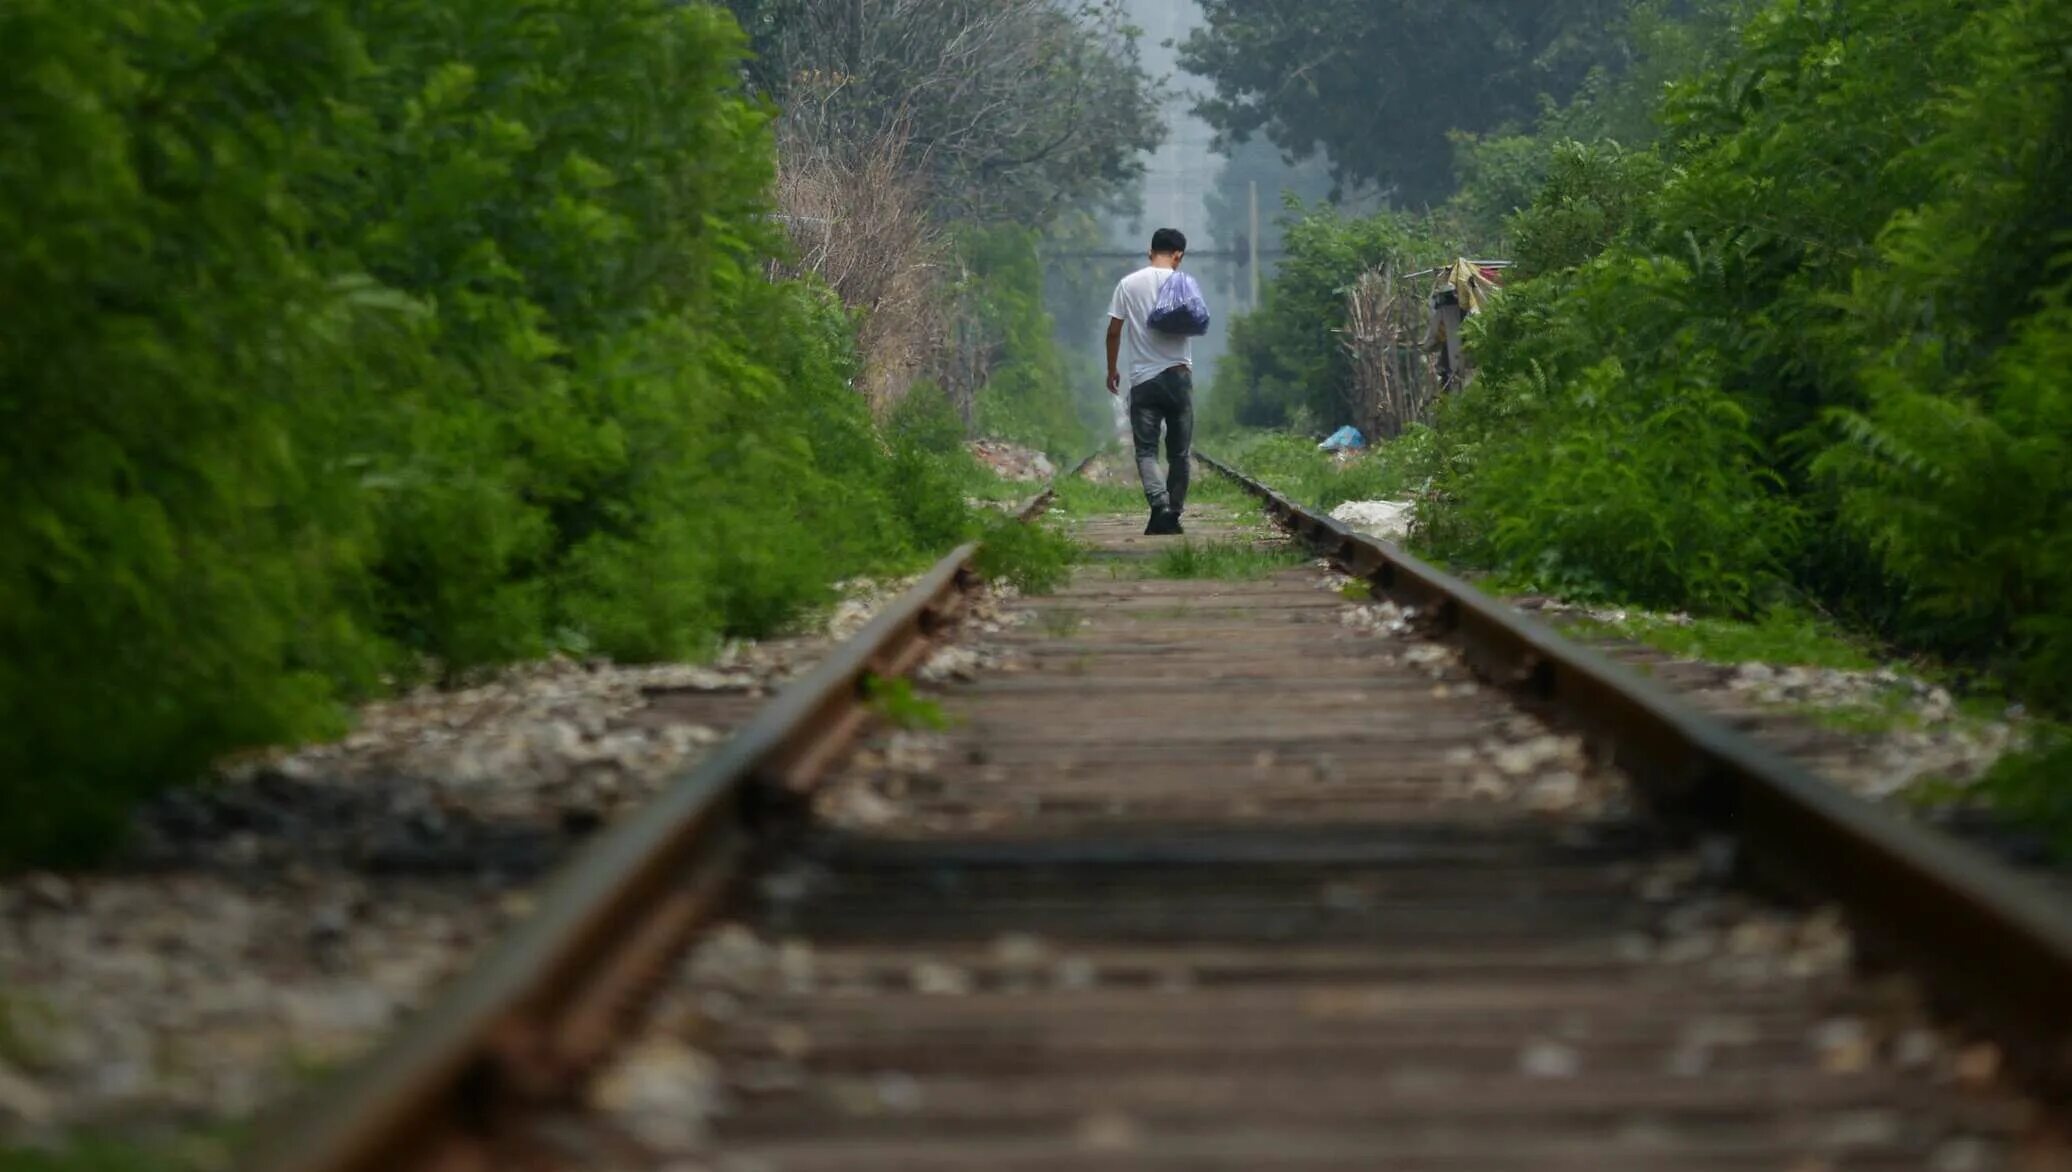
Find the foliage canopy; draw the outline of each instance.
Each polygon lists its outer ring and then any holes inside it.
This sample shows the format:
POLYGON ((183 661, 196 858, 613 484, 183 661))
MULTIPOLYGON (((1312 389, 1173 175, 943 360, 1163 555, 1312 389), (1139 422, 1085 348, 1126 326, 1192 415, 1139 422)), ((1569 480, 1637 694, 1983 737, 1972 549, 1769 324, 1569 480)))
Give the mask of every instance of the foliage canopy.
POLYGON ((115 6, 20 0, 0 10, 0 314, 0 480, 11 503, 0 549, 0 855, 68 856, 102 841, 136 793, 192 776, 224 749, 336 731, 345 700, 392 684, 555 651, 634 658, 697 655, 723 637, 767 633, 828 596, 832 579, 905 563, 973 532, 948 454, 881 433, 853 389, 855 322, 822 285, 767 277, 786 241, 771 213, 772 152, 766 107, 740 94, 743 35, 725 10, 658 0, 146 0, 115 6))
POLYGON ((1295 158, 1325 152, 1340 182, 1375 184, 1405 205, 1439 202, 1453 191, 1451 134, 1490 132, 1532 120, 1545 94, 1566 101, 1598 66, 1622 62, 1619 18, 1635 0, 1487 0, 1471 4, 1421 0, 1198 0, 1207 23, 1181 45, 1181 64, 1212 82, 1214 90, 1196 109, 1227 140, 1242 141, 1260 132, 1295 158))
POLYGON ((932 198, 953 218, 1041 228, 1066 209, 1133 196, 1145 154, 1163 138, 1155 88, 1140 66, 1135 31, 1124 19, 1122 0, 726 0, 752 38, 751 77, 757 89, 775 99, 804 134, 823 142, 864 142, 896 126, 924 165, 932 198))
MULTIPOLYGON (((1478 244, 1501 236, 1521 264, 1511 289, 1469 331, 1480 377, 1441 407, 1424 458, 1423 539, 1443 557, 1504 570, 1570 594, 1731 614, 1810 604, 1899 643, 1998 674, 2035 702, 2062 708, 2072 675, 2072 386, 2063 375, 2072 349, 2072 9, 2042 0, 1951 5, 1934 0, 1720 0, 1675 20, 1645 10, 1628 21, 1636 56, 1625 75, 1592 79, 1575 102, 1546 113, 1537 132, 1458 140, 1466 189, 1423 230, 1395 215, 1351 224, 1316 215, 1289 239, 1382 238, 1434 229, 1478 244)), ((1383 250, 1297 250, 1259 315, 1240 324, 1231 398, 1245 422, 1302 422, 1316 379, 1330 380, 1336 292, 1383 250)))

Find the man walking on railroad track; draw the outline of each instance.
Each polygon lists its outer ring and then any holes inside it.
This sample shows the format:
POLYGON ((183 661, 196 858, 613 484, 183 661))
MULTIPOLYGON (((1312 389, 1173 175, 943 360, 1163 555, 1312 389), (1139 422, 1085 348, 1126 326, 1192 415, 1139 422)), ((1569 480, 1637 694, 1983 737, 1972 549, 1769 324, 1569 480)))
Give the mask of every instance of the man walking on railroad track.
POLYGON ((1146 535, 1183 533, 1180 521, 1189 483, 1193 418, 1191 336, 1207 329, 1208 313, 1192 280, 1178 275, 1187 240, 1176 228, 1159 228, 1152 237, 1148 265, 1124 277, 1116 286, 1111 302, 1106 342, 1108 363, 1107 390, 1119 396, 1123 380, 1119 361, 1122 342, 1126 334, 1130 351, 1128 408, 1136 464, 1151 513, 1146 535), (1163 428, 1168 468, 1162 477, 1157 458, 1163 428), (1155 317, 1161 326, 1178 327, 1179 333, 1152 325, 1155 317))

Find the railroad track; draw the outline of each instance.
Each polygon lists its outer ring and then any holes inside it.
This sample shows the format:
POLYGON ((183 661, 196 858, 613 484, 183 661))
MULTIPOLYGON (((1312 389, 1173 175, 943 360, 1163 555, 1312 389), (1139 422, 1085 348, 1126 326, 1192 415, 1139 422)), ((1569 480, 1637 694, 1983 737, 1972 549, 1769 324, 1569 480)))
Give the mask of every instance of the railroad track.
MULTIPOLYGON (((820 1170, 1109 1169, 1969 1169, 2065 1167, 2058 1127, 2072 1003, 2072 932, 2062 910, 2002 868, 1845 797, 1443 574, 1245 483, 1277 518, 1377 593, 1354 604, 1305 564, 1251 582, 1179 581, 1137 575, 1152 548, 1135 516, 1082 522, 1094 562, 1002 642, 1021 666, 940 693, 951 727, 889 752, 844 756, 871 718, 864 679, 907 672, 947 636, 976 580, 961 549, 643 816, 611 830, 563 873, 529 923, 383 1052, 268 1130, 251 1166, 277 1172, 467 1168, 820 1170), (810 817, 809 793, 860 786, 877 800, 872 817, 810 817)), ((1208 509, 1189 520, 1195 537, 1253 540, 1258 526, 1208 509)))

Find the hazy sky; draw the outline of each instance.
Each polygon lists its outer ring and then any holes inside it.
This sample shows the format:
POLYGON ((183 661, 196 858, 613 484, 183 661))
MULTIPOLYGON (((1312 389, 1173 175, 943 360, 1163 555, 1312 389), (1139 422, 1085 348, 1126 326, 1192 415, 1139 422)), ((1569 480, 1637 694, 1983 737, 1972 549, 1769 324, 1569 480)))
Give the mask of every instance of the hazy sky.
MULTIPOLYGON (((1170 92, 1165 109, 1169 130, 1165 143, 1147 161, 1140 218, 1120 217, 1106 225, 1110 243, 1121 255, 1088 263, 1082 284, 1051 283, 1049 305, 1066 344, 1100 362, 1109 292, 1114 281, 1140 264, 1152 228, 1175 226, 1188 236, 1191 250, 1234 245, 1244 225, 1209 225, 1204 202, 1225 159, 1211 152, 1212 129, 1192 113, 1189 92, 1206 84, 1179 69, 1175 51, 1164 42, 1181 40, 1202 21, 1196 0, 1124 0, 1132 22, 1144 30, 1141 46, 1147 72, 1166 79, 1170 92)), ((1196 341, 1194 349, 1198 395, 1207 389, 1226 344, 1230 319, 1244 308, 1245 272, 1238 261, 1230 257, 1194 256, 1186 264, 1203 284, 1216 318, 1209 335, 1196 341)))
MULTIPOLYGON (((1181 71, 1166 41, 1178 41, 1201 22, 1200 10, 1194 0, 1128 0, 1127 7, 1133 22, 1145 30, 1143 51, 1146 67, 1153 76, 1167 75, 1173 91, 1165 108, 1170 130, 1165 144, 1148 160, 1143 203, 1144 227, 1173 226, 1181 228, 1198 248, 1216 244, 1216 226, 1207 224, 1204 200, 1222 162, 1221 156, 1210 153, 1212 130, 1190 111, 1192 100, 1185 91, 1201 86, 1200 80, 1181 71)), ((1116 243, 1133 247, 1141 244, 1135 225, 1115 224, 1116 243)))

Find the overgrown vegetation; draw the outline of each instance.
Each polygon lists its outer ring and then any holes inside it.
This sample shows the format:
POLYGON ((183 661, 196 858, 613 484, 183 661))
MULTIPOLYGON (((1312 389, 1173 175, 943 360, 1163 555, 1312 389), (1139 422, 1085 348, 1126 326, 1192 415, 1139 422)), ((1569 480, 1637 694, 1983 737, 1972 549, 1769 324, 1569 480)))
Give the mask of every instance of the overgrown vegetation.
POLYGON ((897 728, 910 730, 943 731, 952 726, 952 719, 937 700, 917 693, 911 680, 903 677, 883 677, 869 674, 863 681, 863 693, 877 717, 897 728))
MULTIPOLYGON (((1484 376, 1442 415, 1441 501, 1433 538, 1456 556, 1536 570, 1570 593, 1745 613, 1803 595, 1906 645, 1993 668, 2039 702, 2061 705, 2072 669, 2071 391, 2061 373, 2072 346, 2068 181, 2072 181, 2072 14, 2019 0, 1967 8, 1894 0, 1874 6, 1769 5, 1749 21, 1722 62, 1675 85, 1661 111, 1661 154, 1677 170, 1601 251, 1584 247, 1509 294, 1476 339, 1484 376)), ((1568 199, 1551 182, 1518 222, 1545 225, 1568 199)))
POLYGON ((1183 538, 1179 543, 1165 544, 1139 571, 1146 577, 1176 579, 1250 580, 1261 579, 1307 560, 1307 554, 1292 545, 1266 544, 1245 540, 1183 538))
POLYGON ((1133 201, 1145 151, 1158 143, 1157 88, 1139 64, 1136 37, 1117 0, 726 0, 751 35, 750 85, 778 108, 779 208, 798 250, 798 269, 823 279, 860 320, 859 383, 881 411, 922 381, 949 397, 966 423, 1073 458, 1084 453, 1098 382, 1071 376, 1043 308, 1036 242, 1061 224, 1133 201))
POLYGON ((977 568, 990 579, 1007 582, 1025 595, 1051 592, 1066 581, 1083 554, 1080 545, 1054 523, 1041 519, 1026 524, 1003 516, 990 523, 981 534, 983 544, 976 559, 977 568))
POLYGON ((1815 617, 1798 611, 1779 608, 1752 621, 1712 618, 1695 618, 1679 621, 1640 612, 1615 621, 1588 618, 1562 623, 1565 630, 1629 638, 1685 658, 1718 663, 1757 663, 1865 671, 1877 666, 1877 649, 1815 617))
POLYGON ((1326 511, 1348 500, 1405 499, 1421 482, 1433 439, 1430 430, 1418 426, 1390 445, 1344 460, 1319 450, 1314 440, 1284 432, 1244 432, 1227 435, 1218 444, 1217 453, 1295 502, 1326 511))
MULTIPOLYGON (((2072 8, 2039 0, 1705 0, 1623 5, 1624 68, 1597 74, 1529 127, 1456 124, 1456 195, 1428 218, 1340 222, 1313 215, 1312 237, 1378 242, 1365 249, 1299 249, 1256 320, 1238 325, 1242 355, 1227 394, 1238 422, 1325 429, 1336 378, 1334 293, 1387 255, 1380 242, 1435 238, 1428 265, 1461 250, 1500 250, 1521 262, 1505 294, 1469 328, 1477 380, 1440 405, 1415 466, 1423 487, 1419 537, 1433 555, 1566 596, 1734 619, 1822 612, 1880 644, 1999 681, 2034 709, 2063 714, 2072 690, 2072 226, 2072 8)), ((2020 793, 2064 793, 2062 748, 2009 764, 1985 785, 2038 814, 2061 807, 2020 793)))
POLYGON ((1470 331, 1480 377, 1443 405, 1406 465, 1431 488, 1420 518, 1425 546, 1455 564, 1496 568, 1567 596, 1737 617, 1811 605, 1900 645, 1995 671, 2038 704, 2062 704, 2072 672, 2072 393, 2061 373, 2072 350, 2072 204, 2072 13, 2030 0, 1957 7, 1925 1, 1745 3, 1690 5, 1678 20, 1643 4, 1627 19, 1636 60, 1628 76, 1594 79, 1575 102, 1544 115, 1539 130, 1463 142, 1467 189, 1423 227, 1386 215, 1352 223, 1312 215, 1309 238, 1333 244, 1298 250, 1259 317, 1238 327, 1247 351, 1231 368, 1239 422, 1335 424, 1320 412, 1337 382, 1333 292, 1400 241, 1451 234, 1470 243, 1503 234, 1523 263, 1510 288, 1470 331))
POLYGON ((996 226, 967 232, 960 249, 967 274, 962 286, 973 322, 985 342, 971 357, 976 369, 964 373, 975 390, 975 419, 979 432, 1043 449, 1065 470, 1084 457, 1097 431, 1112 425, 1106 405, 1084 390, 1095 385, 1089 378, 1076 381, 1083 393, 1076 394, 1064 351, 1054 340, 1054 324, 1043 304, 1043 280, 1036 233, 1022 227, 996 226))
POLYGON ((2039 734, 2039 744, 2027 751, 2006 755, 1972 789, 1972 796, 1984 796, 1998 810, 2042 831, 2059 859, 2072 859, 2072 786, 2065 780, 2072 775, 2072 729, 2060 724, 2039 734))
POLYGON ((859 386, 858 325, 872 309, 844 301, 812 267, 785 265, 768 107, 740 91, 743 36, 724 10, 652 0, 497 1, 155 0, 112 8, 27 0, 0 10, 0 233, 0 307, 15 345, 0 345, 0 476, 13 503, 0 550, 0 859, 73 859, 104 844, 136 794, 195 774, 225 748, 338 732, 345 702, 395 684, 558 651, 639 659, 699 655, 723 637, 765 635, 827 598, 836 578, 905 567, 977 532, 960 500, 962 421, 878 424, 859 386))
POLYGON ((1261 309, 1231 321, 1229 346, 1200 409, 1203 431, 1214 433, 1237 427, 1329 430, 1345 418, 1350 379, 1349 359, 1340 343, 1346 288, 1361 272, 1388 263, 1411 270, 1428 266, 1444 247, 1426 224, 1388 213, 1350 220, 1327 208, 1306 209, 1292 204, 1284 231, 1285 255, 1274 280, 1264 289, 1261 309))

